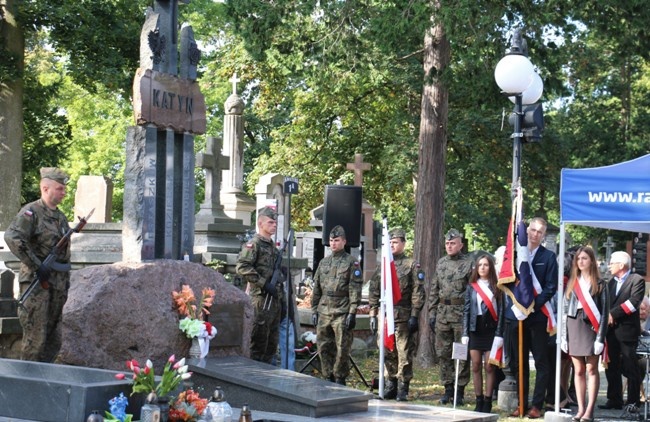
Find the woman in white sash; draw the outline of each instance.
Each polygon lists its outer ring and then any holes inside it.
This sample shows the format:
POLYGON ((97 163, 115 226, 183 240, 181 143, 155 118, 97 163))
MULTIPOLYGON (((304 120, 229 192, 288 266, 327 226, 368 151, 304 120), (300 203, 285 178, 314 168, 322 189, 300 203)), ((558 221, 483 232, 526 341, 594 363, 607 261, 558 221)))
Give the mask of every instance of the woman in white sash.
POLYGON ((476 398, 476 406, 474 411, 491 413, 493 391, 496 379, 496 365, 502 366, 503 360, 503 323, 504 316, 503 307, 505 302, 501 291, 497 287, 497 276, 493 259, 488 255, 483 254, 477 259, 467 287, 464 307, 462 343, 468 345, 471 361, 471 368, 476 398), (485 395, 483 395, 483 368, 485 368, 485 395))
POLYGON ((607 320, 609 313, 609 295, 606 282, 601 278, 594 252, 590 247, 581 247, 577 251, 573 261, 571 273, 566 291, 565 312, 566 319, 562 335, 562 349, 570 355, 574 366, 574 380, 578 405, 578 411, 571 421, 576 422, 592 422, 594 409, 600 384, 598 366, 599 357, 603 352, 603 362, 607 361, 604 351, 607 331, 607 320), (588 388, 588 402, 585 404, 585 396, 588 388))

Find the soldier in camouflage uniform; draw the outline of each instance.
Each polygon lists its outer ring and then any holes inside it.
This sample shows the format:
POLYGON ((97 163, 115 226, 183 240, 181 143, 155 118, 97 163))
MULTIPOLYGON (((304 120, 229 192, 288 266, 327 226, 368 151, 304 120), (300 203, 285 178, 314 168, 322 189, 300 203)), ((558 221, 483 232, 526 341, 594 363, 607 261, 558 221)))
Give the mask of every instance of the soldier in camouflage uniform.
MULTIPOLYGON (((435 274, 432 280, 429 298, 429 324, 435 335, 435 348, 438 353, 440 369, 440 380, 445 388, 445 393, 441 400, 441 404, 446 404, 454 400, 454 392, 455 366, 452 358, 453 342, 460 343, 462 337, 463 319, 463 311, 466 290, 472 270, 471 260, 461 252, 463 246, 461 234, 455 229, 450 229, 445 236, 445 246, 447 255, 438 261, 435 274)), ((470 372, 469 360, 464 360, 460 362, 461 368, 458 381, 457 404, 462 404, 464 400, 464 390, 469 380, 470 372)))
POLYGON ((320 261, 313 279, 312 310, 312 322, 317 328, 317 342, 320 355, 321 369, 323 376, 333 382, 344 385, 350 370, 350 355, 353 337, 353 332, 356 322, 356 312, 361 300, 362 284, 362 273, 358 262, 345 251, 346 238, 344 229, 340 226, 335 226, 330 233, 330 247, 332 254, 320 261))
POLYGON ((4 239, 12 253, 21 260, 19 279, 21 295, 37 276, 41 282, 46 281, 50 284, 47 290, 43 289, 39 283, 17 312, 23 331, 21 360, 53 362, 58 355, 61 345, 61 324, 63 308, 68 296, 70 261, 70 245, 60 248, 54 264, 50 267, 42 264, 44 260, 69 230, 69 225, 66 217, 58 208, 66 193, 67 176, 62 170, 55 168, 42 168, 40 186, 41 198, 24 206, 5 232, 4 239))
MULTIPOLYGON (((395 335, 395 347, 393 351, 385 348, 385 371, 387 380, 383 395, 383 399, 395 399, 406 402, 409 389, 409 383, 413 376, 413 370, 412 366, 417 347, 418 318, 424 303, 425 297, 423 285, 424 273, 421 269, 419 264, 404 254, 406 232, 402 229, 397 228, 389 231, 390 245, 399 281, 402 298, 394 307, 395 335)), ((378 268, 369 283, 370 323, 372 333, 377 333, 377 318, 381 293, 381 268, 378 268)))
POLYGON ((257 225, 258 231, 253 238, 243 246, 237 260, 236 271, 243 281, 248 283, 247 289, 255 312, 255 318, 251 338, 251 359, 262 362, 272 364, 273 360, 277 353, 279 341, 279 327, 281 319, 281 307, 283 299, 283 290, 282 285, 273 286, 270 282, 272 277, 276 258, 280 252, 276 247, 272 237, 277 231, 277 215, 271 207, 264 207, 258 211, 257 225))

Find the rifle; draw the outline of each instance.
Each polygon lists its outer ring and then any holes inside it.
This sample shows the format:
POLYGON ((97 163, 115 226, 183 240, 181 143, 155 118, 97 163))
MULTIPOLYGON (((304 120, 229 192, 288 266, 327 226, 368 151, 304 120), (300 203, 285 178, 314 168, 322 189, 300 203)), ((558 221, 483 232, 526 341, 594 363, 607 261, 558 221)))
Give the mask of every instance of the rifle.
MULTIPOLYGON (((86 217, 78 217, 80 221, 74 228, 70 228, 56 244, 41 264, 47 268, 50 268, 56 271, 70 271, 70 264, 61 264, 56 262, 55 260, 60 250, 64 247, 71 237, 72 233, 79 233, 85 225, 94 212, 95 208, 94 207, 86 217)), ((43 289, 48 290, 50 285, 48 280, 40 280, 40 278, 37 274, 36 276, 25 291, 18 300, 18 305, 24 309, 24 303, 33 292, 36 286, 40 284, 43 289)))
MULTIPOLYGON (((282 282, 283 276, 281 266, 283 256, 286 250, 288 245, 292 239, 293 235, 293 229, 290 229, 286 240, 281 251, 276 257, 274 265, 274 270, 271 279, 270 284, 276 289, 277 284, 282 282)), ((272 302, 273 297, 267 292, 265 299, 263 307, 264 310, 270 310, 272 302)))

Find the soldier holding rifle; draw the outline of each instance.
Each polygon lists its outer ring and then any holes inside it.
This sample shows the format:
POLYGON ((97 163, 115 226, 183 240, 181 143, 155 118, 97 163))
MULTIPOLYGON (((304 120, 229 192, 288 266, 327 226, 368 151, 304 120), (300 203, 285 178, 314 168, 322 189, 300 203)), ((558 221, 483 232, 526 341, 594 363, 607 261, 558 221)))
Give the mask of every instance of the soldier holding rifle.
POLYGON ((61 239, 70 236, 71 232, 66 216, 57 208, 66 194, 68 175, 58 168, 42 168, 40 186, 41 198, 24 206, 20 211, 5 233, 4 239, 10 250, 21 262, 19 279, 21 294, 25 292, 33 281, 39 283, 17 311, 23 332, 21 360, 53 362, 58 355, 61 345, 61 325, 63 308, 67 299, 70 282, 70 244, 69 239, 62 245, 58 245, 61 239), (54 261, 51 265, 43 264, 50 253, 55 253, 54 261))
POLYGON ((277 227, 277 218, 275 210, 269 207, 264 207, 258 211, 257 225, 258 231, 250 241, 244 244, 237 260, 236 271, 243 281, 248 283, 247 290, 255 311, 255 318, 251 338, 251 359, 271 364, 277 352, 279 341, 279 327, 281 319, 281 310, 283 298, 283 290, 281 282, 275 285, 271 282, 273 277, 275 262, 280 252, 276 247, 272 237, 276 233, 277 227))

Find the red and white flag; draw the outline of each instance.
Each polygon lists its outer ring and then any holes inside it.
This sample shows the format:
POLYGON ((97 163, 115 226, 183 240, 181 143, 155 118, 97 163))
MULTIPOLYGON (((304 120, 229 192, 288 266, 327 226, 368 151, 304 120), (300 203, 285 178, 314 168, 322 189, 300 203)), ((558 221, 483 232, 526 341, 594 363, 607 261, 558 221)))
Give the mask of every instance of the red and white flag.
POLYGON ((384 346, 393 352, 395 345, 395 334, 394 305, 398 303, 401 299, 401 292, 399 286, 399 281, 390 245, 390 238, 387 227, 387 220, 383 219, 383 239, 381 272, 382 284, 382 299, 384 300, 385 310, 383 315, 384 319, 384 346))

